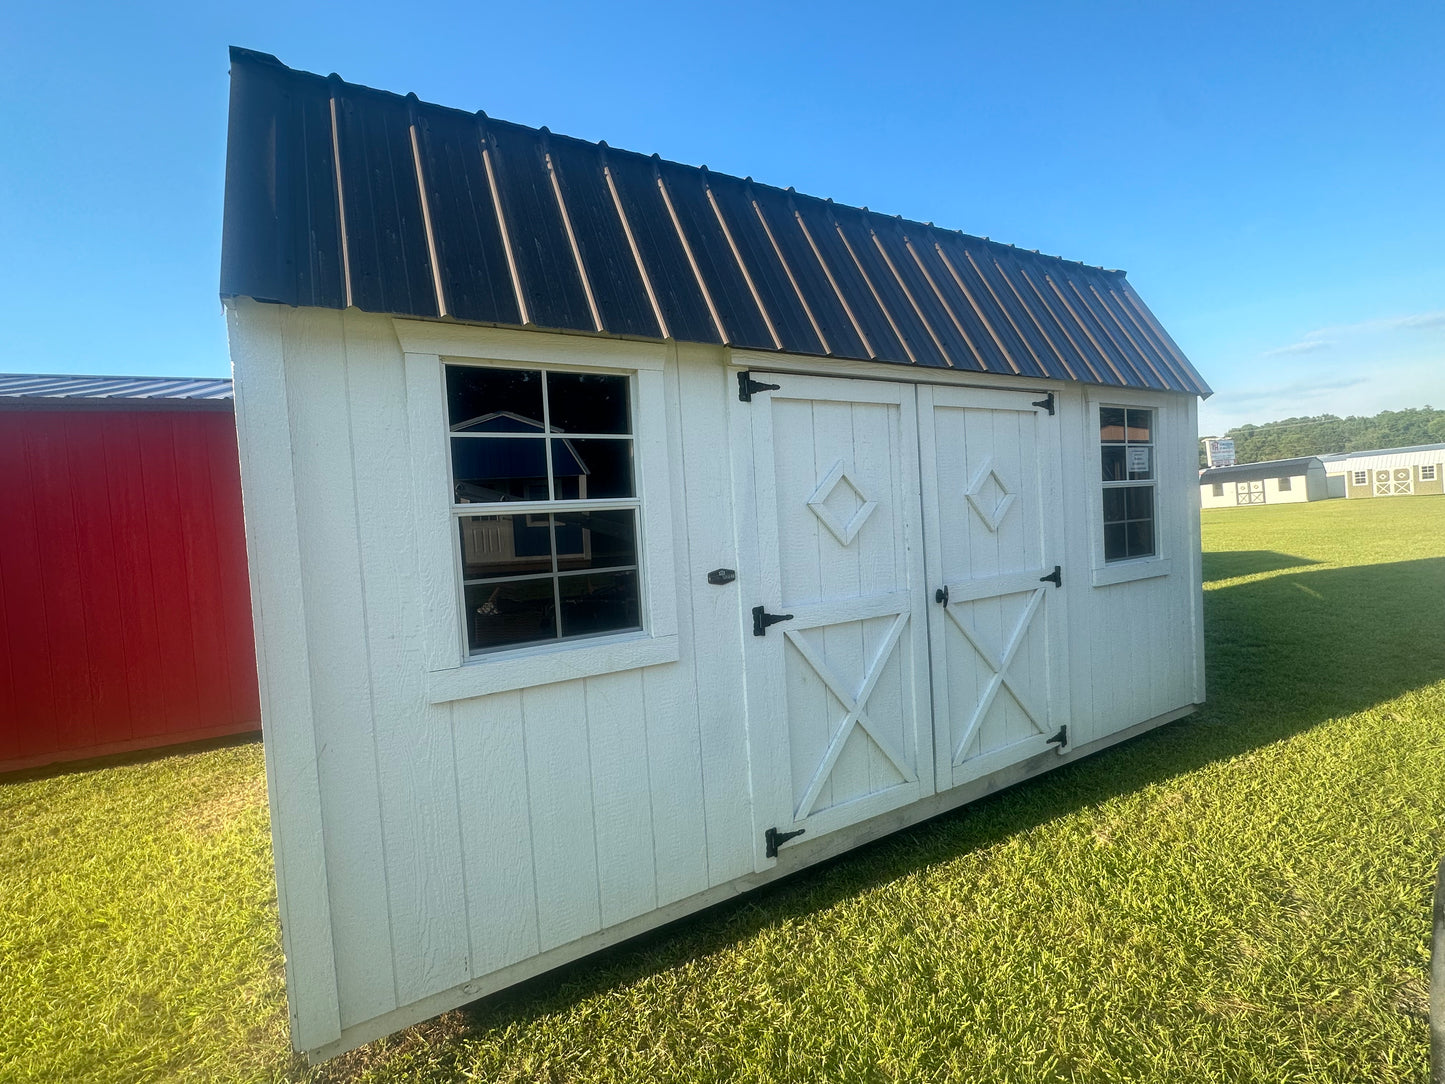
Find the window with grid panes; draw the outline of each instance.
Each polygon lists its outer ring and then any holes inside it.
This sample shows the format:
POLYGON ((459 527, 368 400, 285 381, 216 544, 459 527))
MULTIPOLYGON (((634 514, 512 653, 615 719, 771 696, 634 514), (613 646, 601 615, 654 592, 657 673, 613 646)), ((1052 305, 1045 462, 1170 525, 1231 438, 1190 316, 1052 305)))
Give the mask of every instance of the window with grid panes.
POLYGON ((623 375, 449 365, 446 371, 453 514, 458 538, 466 641, 471 654, 534 643, 577 639, 642 628, 639 553, 639 504, 635 477, 631 380, 623 375))
POLYGON ((1156 553, 1156 483, 1154 410, 1101 405, 1099 409, 1099 427, 1101 449, 1104 550, 1105 560, 1109 562, 1151 556, 1156 553))

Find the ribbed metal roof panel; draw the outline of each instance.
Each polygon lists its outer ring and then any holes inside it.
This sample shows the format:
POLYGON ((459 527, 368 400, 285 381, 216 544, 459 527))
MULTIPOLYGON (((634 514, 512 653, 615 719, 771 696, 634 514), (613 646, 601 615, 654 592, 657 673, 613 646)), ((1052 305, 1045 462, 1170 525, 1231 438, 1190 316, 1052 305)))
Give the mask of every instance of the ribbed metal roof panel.
POLYGON ((1208 394, 1210 390, 1119 273, 724 175, 569 138, 289 69, 268 55, 234 49, 221 293, 286 303, 561 330, 724 344, 755 349, 1208 394))
POLYGON ((1201 484, 1230 481, 1248 481, 1305 475, 1312 465, 1320 463, 1319 457, 1301 457, 1278 461, 1269 461, 1225 467, 1210 468, 1201 472, 1199 478, 1201 484))
POLYGON ((63 374, 0 374, 0 397, 31 399, 104 399, 229 400, 233 398, 231 379, 67 375, 63 374))

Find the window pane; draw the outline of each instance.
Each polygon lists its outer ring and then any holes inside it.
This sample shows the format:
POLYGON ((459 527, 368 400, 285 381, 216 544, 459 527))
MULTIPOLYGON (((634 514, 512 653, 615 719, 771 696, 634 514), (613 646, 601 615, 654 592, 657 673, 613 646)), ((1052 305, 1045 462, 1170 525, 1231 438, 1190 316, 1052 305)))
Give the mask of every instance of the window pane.
POLYGON ((1224 484, 1216 482, 1217 483, 1213 483, 1213 496, 1218 497, 1222 497, 1224 494, 1224 484))
POLYGON ((1126 490, 1119 488, 1110 488, 1103 490, 1103 518, 1106 523, 1122 521, 1126 518, 1126 490))
POLYGON ((552 576, 537 579, 465 586, 465 619, 469 647, 472 652, 493 648, 556 638, 556 617, 552 576))
POLYGON ((543 412, 541 372, 464 366, 446 366, 449 426, 455 432, 541 432, 543 412))
POLYGON ((1127 557, 1125 538, 1126 532, 1126 525, 1121 523, 1104 526, 1105 554, 1106 562, 1127 557))
POLYGON ((459 520, 464 580, 552 572, 551 535, 547 515, 521 515, 467 516, 459 520))
POLYGON ((1149 443, 1152 439, 1152 411, 1148 410, 1129 409, 1127 413, 1127 440, 1131 443, 1149 443))
POLYGON ((628 378, 623 376, 565 373, 547 373, 547 383, 549 418, 553 432, 627 434, 631 432, 628 386, 628 378))
POLYGON ((557 499, 572 499, 629 498, 635 495, 632 464, 633 442, 629 439, 597 439, 591 440, 553 439, 553 466, 557 499))
POLYGON ((1126 518, 1131 520, 1152 519, 1153 515, 1153 504, 1154 492, 1153 487, 1145 486, 1123 488, 1120 492, 1124 493, 1127 499, 1126 518))
POLYGON ((460 503, 548 499, 544 440, 517 438, 477 438, 453 437, 451 442, 455 502, 460 503))
POLYGON ((1291 480, 1289 477, 1282 477, 1278 479, 1278 490, 1283 492, 1286 491, 1291 491, 1292 487, 1291 480))
POLYGON ((1100 441, 1105 442, 1122 442, 1125 438, 1125 412, 1124 408, 1102 407, 1100 411, 1100 441))
POLYGON ((1113 481, 1124 480, 1126 476, 1125 467, 1126 448, 1122 445, 1112 446, 1101 447, 1102 471, 1102 477, 1104 481, 1113 481))
POLYGON ((559 577, 561 600, 562 636, 574 636, 640 628, 639 581, 636 571, 608 573, 587 573, 559 577))
POLYGON ((612 567, 637 564, 635 512, 629 509, 588 512, 560 512, 555 514, 559 570, 612 567))
POLYGON ((1153 536, 1153 521, 1151 520, 1129 522, 1126 526, 1127 532, 1127 554, 1130 558, 1152 555, 1154 551, 1153 536))
POLYGON ((1129 446, 1126 450, 1126 464, 1129 480, 1151 479, 1153 475, 1153 448, 1145 446, 1129 446))

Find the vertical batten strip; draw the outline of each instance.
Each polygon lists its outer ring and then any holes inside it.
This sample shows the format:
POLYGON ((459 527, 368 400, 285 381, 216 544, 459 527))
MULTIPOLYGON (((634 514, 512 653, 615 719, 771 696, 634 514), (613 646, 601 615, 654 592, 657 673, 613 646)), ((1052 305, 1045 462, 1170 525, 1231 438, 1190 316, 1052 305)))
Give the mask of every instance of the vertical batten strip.
POLYGON ((829 207, 829 215, 834 229, 857 269, 860 276, 874 298, 875 302, 889 324, 910 363, 916 365, 920 364, 893 316, 884 303, 883 299, 877 288, 869 277, 866 270, 843 230, 829 207))
POLYGON ((345 207, 345 199, 341 169, 337 112, 336 83, 340 83, 338 77, 332 76, 330 81, 332 84, 329 99, 331 138, 331 146, 336 193, 343 278, 345 307, 349 308, 353 306, 351 274, 345 207))
POLYGON ((599 147, 599 155, 605 180, 625 236, 658 324, 662 338, 667 339, 672 337, 655 289, 640 253, 633 230, 617 190, 616 184, 605 158, 606 143, 601 143, 599 147))
POLYGON ((415 174, 423 220, 423 225, 431 267, 437 306, 437 314, 442 317, 449 316, 443 285, 435 234, 433 226, 419 145, 415 115, 415 104, 414 99, 409 104, 412 112, 409 129, 415 174))
POLYGON ((869 339, 852 308, 848 303, 846 296, 839 287, 831 269, 824 259, 816 240, 812 235, 802 216, 795 207, 790 207, 796 220, 836 296, 843 310, 851 322, 869 357, 878 358, 878 352, 869 339))
POLYGON ((833 348, 824 334, 822 328, 798 283, 795 273, 785 257, 760 206, 749 190, 748 199, 797 297, 826 354, 832 355, 833 348))
POLYGON ((671 198, 657 165, 658 157, 653 155, 653 176, 672 224, 721 340, 725 344, 730 341, 722 320, 705 282, 694 254, 682 228, 671 198))
POLYGON ((876 233, 870 226, 868 232, 880 255, 925 329, 933 340, 940 354, 950 368, 956 368, 955 363, 941 339, 925 315, 918 301, 909 289, 904 278, 888 254, 876 233))
POLYGON ((985 357, 964 327, 960 319, 949 304, 935 279, 929 271, 910 238, 904 235, 903 242, 925 280, 933 292, 942 309, 954 325, 960 336, 973 354, 975 360, 984 372, 991 371, 985 357))
POLYGON ((707 172, 704 167, 703 172, 704 190, 707 200, 715 215, 725 238, 761 315, 767 329, 773 340, 775 349, 783 350, 782 341, 743 258, 730 229, 707 181, 707 172))
POLYGON ((488 134, 485 127, 485 113, 477 113, 477 120, 481 154, 494 211, 498 222, 499 230, 521 322, 525 326, 532 321, 520 280, 509 225, 503 211, 492 159, 492 151, 488 134))
POLYGON ((544 160, 570 248, 594 323, 594 329, 600 332, 605 330, 590 280, 583 262, 578 241, 563 195, 549 146, 544 135, 544 160))
POLYGON ((997 348, 1013 370, 1015 375, 1022 375, 1022 370, 1018 362, 1009 352, 997 330, 964 282, 960 273, 940 244, 935 240, 934 247, 944 265, 949 271, 959 289, 993 339, 997 348))

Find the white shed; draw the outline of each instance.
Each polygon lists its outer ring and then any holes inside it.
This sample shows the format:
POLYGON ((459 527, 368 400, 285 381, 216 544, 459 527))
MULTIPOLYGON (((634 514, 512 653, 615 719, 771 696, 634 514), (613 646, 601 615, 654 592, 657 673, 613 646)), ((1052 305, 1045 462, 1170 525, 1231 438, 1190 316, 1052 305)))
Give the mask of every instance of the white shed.
POLYGON ((1189 713, 1204 697, 1195 402, 1209 390, 1121 274, 733 178, 294 71, 265 55, 234 51, 222 279, 234 366, 273 828, 294 1044, 318 1058, 350 1048, 1189 713))
POLYGON ((1445 493, 1445 443, 1342 453, 1321 457, 1333 488, 1338 488, 1338 495, 1353 498, 1393 497, 1445 493))
POLYGON ((1270 461, 1204 469, 1199 475, 1201 503, 1204 508, 1246 506, 1325 500, 1331 496, 1324 466, 1319 457, 1310 456, 1278 461, 1270 461))

